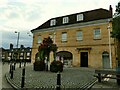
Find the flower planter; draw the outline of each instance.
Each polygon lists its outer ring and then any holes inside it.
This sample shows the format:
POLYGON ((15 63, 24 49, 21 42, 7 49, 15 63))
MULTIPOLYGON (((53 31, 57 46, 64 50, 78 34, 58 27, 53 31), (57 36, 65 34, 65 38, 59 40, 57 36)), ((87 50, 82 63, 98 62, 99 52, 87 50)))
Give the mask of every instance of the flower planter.
POLYGON ((50 66, 50 71, 53 72, 62 72, 63 70, 63 63, 59 61, 53 61, 50 66))
POLYGON ((34 64, 34 70, 37 71, 41 71, 45 70, 45 65, 44 61, 40 60, 42 61, 36 61, 34 64))

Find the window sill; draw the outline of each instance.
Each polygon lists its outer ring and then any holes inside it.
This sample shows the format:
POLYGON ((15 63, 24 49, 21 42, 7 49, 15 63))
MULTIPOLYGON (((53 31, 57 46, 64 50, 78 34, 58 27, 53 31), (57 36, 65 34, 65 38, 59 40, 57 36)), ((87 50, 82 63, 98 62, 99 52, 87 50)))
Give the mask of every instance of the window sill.
POLYGON ((95 38, 92 40, 101 40, 101 38, 95 38))
POLYGON ((67 41, 61 41, 61 43, 67 43, 67 41))

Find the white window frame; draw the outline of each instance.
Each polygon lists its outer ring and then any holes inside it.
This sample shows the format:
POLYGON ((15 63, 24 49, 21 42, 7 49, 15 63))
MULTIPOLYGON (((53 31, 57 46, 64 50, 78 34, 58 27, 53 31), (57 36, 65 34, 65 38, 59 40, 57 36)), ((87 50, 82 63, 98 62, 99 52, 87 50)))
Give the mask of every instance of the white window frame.
POLYGON ((81 31, 77 31, 76 34, 76 40, 79 41, 83 40, 83 32, 81 31))
POLYGON ((101 29, 100 28, 96 28, 95 30, 94 28, 94 39, 101 39, 101 29))
POLYGON ((67 40, 67 32, 62 32, 62 42, 66 42, 67 40))
POLYGON ((77 21, 83 21, 84 17, 83 14, 78 14, 77 17, 77 21))
POLYGON ((63 17, 63 24, 65 24, 69 22, 69 17, 63 17))
POLYGON ((50 26, 52 26, 56 25, 56 19, 52 19, 50 22, 50 26))

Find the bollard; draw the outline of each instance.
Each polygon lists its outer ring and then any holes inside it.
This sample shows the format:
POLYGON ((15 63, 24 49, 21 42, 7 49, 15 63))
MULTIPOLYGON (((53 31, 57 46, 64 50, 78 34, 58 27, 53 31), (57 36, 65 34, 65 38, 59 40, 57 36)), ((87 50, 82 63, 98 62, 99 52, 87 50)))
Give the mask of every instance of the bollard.
POLYGON ((22 71, 22 79, 21 84, 21 88, 23 88, 25 83, 25 68, 23 68, 22 71))
POLYGON ((10 64, 10 68, 9 73, 11 73, 12 68, 12 64, 10 64))
POLYGON ((61 83, 61 76, 60 72, 58 72, 57 77, 57 85, 56 90, 62 90, 60 89, 61 83))
POLYGON ((14 69, 12 70, 15 70, 16 63, 14 61, 14 69))
POLYGON ((15 66, 11 65, 11 77, 9 78, 13 79, 13 71, 14 67, 15 66))
POLYGON ((102 74, 98 73, 98 82, 101 82, 101 75, 102 74))
POLYGON ((21 62, 20 60, 19 67, 20 69, 21 67, 21 62))

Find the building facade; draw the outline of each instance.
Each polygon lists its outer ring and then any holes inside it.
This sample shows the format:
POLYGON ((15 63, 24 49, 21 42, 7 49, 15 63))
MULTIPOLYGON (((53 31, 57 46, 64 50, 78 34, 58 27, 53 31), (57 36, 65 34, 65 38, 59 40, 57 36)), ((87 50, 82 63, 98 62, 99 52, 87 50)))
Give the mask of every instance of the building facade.
MULTIPOLYGON (((110 33, 112 30, 112 21, 111 23, 112 17, 112 10, 111 5, 109 9, 110 10, 102 9, 102 8, 89 11, 82 12, 64 16, 53 18, 47 21, 41 25, 37 28, 30 31, 33 33, 33 39, 32 54, 31 59, 33 63, 35 60, 35 56, 38 51, 38 47, 44 38, 48 37, 49 36, 53 39, 54 43, 56 43, 58 47, 57 55, 57 59, 62 60, 65 65, 75 66, 79 67, 83 67, 102 68, 115 68, 116 64, 115 59, 115 54, 114 39, 110 37, 110 33)), ((51 62, 53 60, 52 53, 50 58, 51 62)))
POLYGON ((5 61, 13 61, 11 60, 15 61, 14 60, 17 62, 21 61, 25 62, 23 61, 30 62, 31 62, 31 48, 29 47, 25 48, 22 44, 20 48, 13 48, 13 46, 14 45, 10 44, 10 49, 5 49, 1 48, 2 50, 2 60, 5 61))

